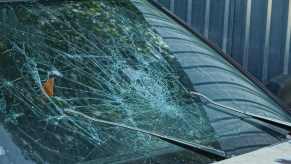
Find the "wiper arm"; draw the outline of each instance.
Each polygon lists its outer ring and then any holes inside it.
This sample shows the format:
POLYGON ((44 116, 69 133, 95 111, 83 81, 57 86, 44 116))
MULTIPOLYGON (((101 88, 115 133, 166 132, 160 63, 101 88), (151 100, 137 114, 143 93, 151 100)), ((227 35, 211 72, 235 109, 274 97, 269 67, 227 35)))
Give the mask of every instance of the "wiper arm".
POLYGON ((75 114, 93 121, 103 124, 113 126, 124 128, 133 131, 138 132, 156 137, 162 140, 180 147, 190 151, 194 152, 213 158, 217 160, 223 160, 229 158, 226 152, 213 148, 212 148, 202 145, 185 141, 160 134, 134 127, 128 126, 126 125, 113 122, 95 118, 91 117, 80 112, 69 109, 64 109, 65 113, 71 114, 75 114))
POLYGON ((232 111, 236 113, 242 114, 263 122, 273 125, 277 127, 279 127, 288 131, 289 132, 291 132, 291 123, 283 121, 276 119, 269 118, 267 117, 254 114, 253 114, 249 112, 244 112, 239 110, 235 108, 229 107, 218 103, 212 100, 205 95, 201 93, 195 92, 191 92, 192 95, 195 95, 203 98, 209 102, 210 103, 215 105, 232 111))

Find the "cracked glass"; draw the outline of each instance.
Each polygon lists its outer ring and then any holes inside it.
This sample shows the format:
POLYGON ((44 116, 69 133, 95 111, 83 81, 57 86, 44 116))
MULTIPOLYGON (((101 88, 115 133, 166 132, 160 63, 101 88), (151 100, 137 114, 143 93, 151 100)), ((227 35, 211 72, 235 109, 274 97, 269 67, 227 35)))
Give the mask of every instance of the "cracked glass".
POLYGON ((168 163, 211 162, 209 158, 189 152, 154 137, 120 127, 103 124, 95 120, 103 120, 118 124, 141 129, 189 142, 211 146, 216 144, 215 134, 201 105, 198 100, 191 98, 190 94, 180 79, 180 74, 167 45, 156 32, 151 29, 137 9, 127 0, 88 0, 84 1, 40 2, 34 3, 0 4, 0 133, 0 161, 10 163, 75 163, 81 162, 96 163, 130 163, 141 159, 145 163, 168 163), (162 157, 168 154, 167 158, 162 157))

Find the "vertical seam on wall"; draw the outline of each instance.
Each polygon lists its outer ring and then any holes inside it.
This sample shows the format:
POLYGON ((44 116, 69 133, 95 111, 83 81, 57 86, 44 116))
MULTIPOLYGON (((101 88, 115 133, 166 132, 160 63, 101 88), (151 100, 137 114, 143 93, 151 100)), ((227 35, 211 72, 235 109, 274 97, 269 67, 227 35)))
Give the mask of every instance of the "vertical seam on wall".
POLYGON ((262 80, 264 83, 267 80, 268 76, 268 67, 269 61, 270 45, 270 36, 271 24, 272 8, 272 0, 268 0, 267 10, 266 27, 265 37, 264 50, 263 63, 262 80))
POLYGON ((175 12, 175 0, 170 0, 170 9, 174 14, 175 12))
POLYGON ((288 3, 288 13, 287 26, 286 39, 285 44, 284 61, 284 67, 283 74, 287 75, 289 72, 289 63, 290 47, 290 43, 291 27, 291 1, 289 0, 288 3))
POLYGON ((245 35, 244 39, 243 60, 243 67, 246 71, 248 67, 249 53, 249 48, 250 32, 250 26, 252 10, 252 0, 247 0, 246 16, 245 23, 245 35))
POLYGON ((231 19, 231 35, 230 33, 231 37, 230 35, 231 41, 229 42, 230 46, 230 50, 229 51, 231 56, 233 57, 233 46, 234 38, 235 28, 235 24, 236 18, 235 20, 237 13, 236 14, 237 8, 237 1, 235 0, 233 0, 231 6, 232 4, 232 8, 231 12, 232 10, 231 19))
POLYGON ((230 4, 230 0, 225 0, 225 5, 224 20, 223 35, 223 40, 222 49, 225 51, 223 52, 227 52, 228 37, 229 21, 230 4))
POLYGON ((209 36, 209 28, 210 14, 210 0, 206 0, 205 12, 205 16, 204 20, 205 18, 204 31, 204 35, 207 39, 209 36))
POLYGON ((191 25, 192 23, 192 0, 188 0, 187 3, 188 7, 187 5, 187 18, 186 18, 188 25, 191 25))

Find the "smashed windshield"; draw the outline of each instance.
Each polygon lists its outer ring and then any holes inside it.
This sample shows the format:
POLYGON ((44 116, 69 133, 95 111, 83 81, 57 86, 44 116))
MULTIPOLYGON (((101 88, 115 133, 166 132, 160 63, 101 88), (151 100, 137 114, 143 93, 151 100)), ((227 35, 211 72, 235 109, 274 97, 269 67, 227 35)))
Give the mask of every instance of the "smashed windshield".
MULTIPOLYGON (((187 90, 181 82, 178 70, 172 62, 172 56, 163 40, 151 29, 137 9, 127 0, 88 0, 86 1, 77 1, 7 4, 0 4, 0 130, 4 136, 0 135, 0 162, 13 162, 26 161, 40 163, 73 163, 90 161, 94 160, 100 163, 110 163, 131 158, 152 157, 154 153, 170 153, 181 151, 179 148, 147 135, 132 132, 120 127, 101 124, 94 120, 99 119, 142 129, 191 142, 211 146, 216 144, 214 132, 199 101, 192 98, 187 90), (25 159, 17 161, 19 157, 15 158, 16 152, 23 155, 25 159), (15 143, 20 150, 9 150, 15 143), (10 137, 5 137, 4 132, 10 137)), ((206 157, 190 155, 186 159, 187 153, 182 153, 183 157, 171 155, 173 162, 181 160, 185 162, 200 160, 210 162, 206 157)))

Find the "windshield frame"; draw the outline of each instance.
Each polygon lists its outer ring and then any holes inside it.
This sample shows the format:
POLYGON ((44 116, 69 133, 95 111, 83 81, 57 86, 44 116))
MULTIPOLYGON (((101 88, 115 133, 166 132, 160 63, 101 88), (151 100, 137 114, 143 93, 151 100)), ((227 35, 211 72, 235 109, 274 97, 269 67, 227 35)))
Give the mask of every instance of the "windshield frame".
MULTIPOLYGON (((223 57, 231 64, 243 74, 247 77, 253 82, 254 82, 256 86, 257 86, 261 89, 277 103, 285 110, 286 109, 284 104, 276 97, 269 91, 266 88, 262 83, 257 80, 249 73, 242 69, 241 68, 230 56, 225 54, 222 50, 215 46, 210 42, 199 34, 197 33, 191 28, 186 24, 181 21, 180 18, 179 18, 168 11, 163 7, 155 1, 151 0, 146 0, 158 7, 165 13, 169 16, 176 20, 176 22, 183 26, 185 26, 185 28, 194 34, 200 39, 206 43, 212 48, 216 51, 223 57)), ((49 3, 52 1, 40 0, 18 0, 6 1, 2 2, 4 1, 0 1, 0 5, 3 4, 7 3, 11 4, 12 3, 29 3, 40 2, 49 3)))

